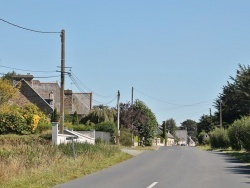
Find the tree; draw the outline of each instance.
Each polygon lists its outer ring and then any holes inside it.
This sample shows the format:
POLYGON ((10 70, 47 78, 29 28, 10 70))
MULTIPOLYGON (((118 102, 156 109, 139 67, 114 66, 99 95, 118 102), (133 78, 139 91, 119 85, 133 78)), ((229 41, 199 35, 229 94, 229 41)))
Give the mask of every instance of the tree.
POLYGON ((9 80, 5 79, 0 79, 0 105, 4 104, 5 103, 11 99, 12 98, 17 96, 18 94, 19 89, 18 88, 14 88, 10 83, 9 80))
POLYGON ((169 118, 171 119, 166 120, 166 128, 169 132, 171 134, 174 136, 175 136, 175 133, 177 129, 176 123, 174 119, 173 118, 169 118))
POLYGON ((203 131, 207 133, 208 133, 214 129, 214 125, 212 124, 211 123, 211 119, 209 115, 202 115, 200 118, 198 123, 197 124, 197 135, 198 135, 203 131))
POLYGON ((85 124, 88 122, 90 122, 96 124, 97 124, 108 121, 115 122, 115 121, 117 117, 117 113, 115 109, 106 107, 107 106, 100 105, 95 107, 84 117, 80 120, 80 123, 85 124))
POLYGON ((243 116, 246 116, 250 114, 250 107, 249 109, 250 103, 250 67, 248 66, 240 65, 239 63, 239 67, 236 73, 235 77, 230 76, 230 81, 228 81, 226 86, 223 86, 222 90, 224 90, 219 95, 217 99, 215 100, 214 105, 217 110, 215 114, 218 120, 220 116, 220 104, 222 100, 222 115, 223 119, 224 127, 226 127, 230 124, 232 124, 235 120, 239 119, 243 116))
POLYGON ((166 146, 167 141, 166 134, 166 123, 164 120, 162 126, 163 132, 162 136, 164 139, 164 145, 166 146))
POLYGON ((141 101, 137 99, 133 108, 138 114, 135 114, 140 116, 134 116, 135 120, 135 125, 138 131, 138 134, 139 138, 143 143, 143 144, 148 146, 152 145, 152 140, 154 139, 156 132, 156 131, 158 124, 154 113, 141 101))
POLYGON ((51 122, 58 122, 60 118, 60 116, 58 112, 57 113, 57 109, 56 107, 53 111, 53 113, 51 115, 51 122))
POLYGON ((13 72, 9 72, 5 74, 5 75, 1 77, 3 80, 8 80, 11 85, 12 85, 13 81, 13 76, 17 75, 15 71, 11 71, 13 72))
POLYGON ((75 111, 73 115, 72 122, 73 125, 75 125, 79 123, 78 120, 78 115, 76 111, 75 111))
POLYGON ((120 103, 120 124, 121 128, 133 129, 133 127, 134 115, 137 112, 133 111, 133 108, 130 103, 120 103))
POLYGON ((194 121, 190 119, 189 119, 185 120, 185 121, 181 123, 181 127, 184 129, 186 129, 189 136, 191 136, 192 140, 196 142, 197 142, 197 123, 194 121))

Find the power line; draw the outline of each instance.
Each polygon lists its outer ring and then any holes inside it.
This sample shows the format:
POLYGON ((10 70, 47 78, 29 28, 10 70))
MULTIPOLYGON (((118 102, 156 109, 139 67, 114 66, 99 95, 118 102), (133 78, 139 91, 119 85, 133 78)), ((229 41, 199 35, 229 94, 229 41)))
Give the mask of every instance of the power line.
POLYGON ((0 65, 0 67, 6 68, 14 70, 24 71, 31 72, 47 72, 45 73, 50 72, 58 72, 56 71, 38 71, 28 70, 16 68, 6 66, 0 65))
POLYGON ((109 102, 104 105, 106 105, 112 103, 117 97, 117 96, 109 102))
POLYGON ((179 104, 167 102, 157 98, 153 97, 138 90, 134 88, 134 90, 148 97, 157 101, 172 105, 178 106, 182 106, 185 107, 186 105, 186 107, 190 106, 194 106, 199 105, 212 101, 212 100, 202 102, 191 104, 186 104, 188 105, 183 104, 179 104))
POLYGON ((31 29, 17 25, 5 20, 0 18, 0 20, 6 23, 15 27, 17 27, 21 29, 23 29, 29 31, 40 33, 45 34, 57 34, 62 32, 52 32, 42 31, 31 29))
MULTIPOLYGON (((72 75, 70 73, 69 76, 72 81, 80 91, 84 93, 84 91, 79 85, 72 75)), ((100 102, 92 98, 93 102, 97 104, 99 104, 106 105, 106 106, 114 101, 117 97, 116 95, 115 98, 111 100, 111 101, 106 103, 100 102)), ((91 98, 89 97, 88 97, 89 99, 91 98)))
MULTIPOLYGON (((81 88, 77 82, 71 74, 69 74, 69 76, 71 80, 80 91, 84 93, 85 91, 81 88)), ((107 105, 108 104, 112 102, 117 98, 115 96, 115 98, 110 101, 111 102, 106 103, 100 102, 94 99, 92 99, 94 103, 99 104, 107 105)), ((89 99, 91 98, 89 97, 88 97, 89 99)))
POLYGON ((71 72, 74 77, 87 89, 96 95, 104 98, 110 98, 116 95, 116 94, 111 95, 109 96, 105 96, 97 93, 93 91, 84 84, 73 72, 71 72))
POLYGON ((59 75, 55 76, 50 76, 38 77, 33 77, 36 78, 47 78, 60 77, 62 75, 59 75))

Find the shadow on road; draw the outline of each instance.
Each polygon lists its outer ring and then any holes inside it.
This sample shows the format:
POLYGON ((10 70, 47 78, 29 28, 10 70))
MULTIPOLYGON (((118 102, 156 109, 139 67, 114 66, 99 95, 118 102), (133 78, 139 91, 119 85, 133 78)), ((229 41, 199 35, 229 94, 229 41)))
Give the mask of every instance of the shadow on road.
MULTIPOLYGON (((221 158, 228 163, 231 164, 226 167, 225 166, 226 171, 228 171, 234 174, 240 174, 245 176, 245 177, 250 179, 250 167, 245 165, 245 164, 229 155, 221 152, 213 152, 213 154, 220 155, 221 158)), ((244 183, 250 184, 250 182, 246 182, 244 183)))

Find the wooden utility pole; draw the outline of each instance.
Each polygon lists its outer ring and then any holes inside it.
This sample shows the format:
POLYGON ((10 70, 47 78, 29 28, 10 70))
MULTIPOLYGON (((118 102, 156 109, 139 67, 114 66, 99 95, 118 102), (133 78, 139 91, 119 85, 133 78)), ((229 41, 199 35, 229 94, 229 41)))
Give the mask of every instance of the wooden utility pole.
POLYGON ((62 30, 61 33, 61 64, 61 80, 60 97, 60 133, 63 134, 64 130, 64 93, 65 71, 65 30, 62 30))
POLYGON ((120 93, 118 89, 117 102, 117 128, 118 132, 117 137, 117 144, 119 144, 120 130, 120 126, 119 128, 120 124, 119 126, 120 122, 120 93))

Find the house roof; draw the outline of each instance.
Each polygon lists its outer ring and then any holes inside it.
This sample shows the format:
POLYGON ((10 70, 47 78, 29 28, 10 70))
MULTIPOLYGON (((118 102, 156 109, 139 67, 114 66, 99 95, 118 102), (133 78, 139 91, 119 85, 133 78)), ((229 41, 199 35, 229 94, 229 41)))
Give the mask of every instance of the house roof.
POLYGON ((172 134, 168 133, 167 134, 168 138, 170 138, 174 139, 174 136, 172 134))
POLYGON ((181 140, 187 140, 187 130, 177 130, 176 133, 176 137, 180 139, 181 140))
POLYGON ((36 92, 25 79, 22 79, 16 83, 15 87, 18 86, 19 83, 22 83, 22 85, 20 89, 20 93, 23 95, 18 98, 19 99, 14 99, 16 103, 21 105, 23 104, 32 103, 36 105, 40 108, 44 110, 44 111, 48 113, 52 113, 53 109, 44 99, 43 97, 39 95, 40 94, 36 92))
MULTIPOLYGON (((14 85, 17 85, 18 82, 23 81, 28 85, 31 90, 32 88, 32 93, 34 93, 35 92, 38 97, 34 97, 34 95, 33 94, 33 99, 30 99, 31 96, 26 92, 27 97, 26 95, 27 100, 32 100, 32 104, 36 104, 35 98, 39 98, 43 100, 48 105, 53 109, 56 108, 60 111, 60 87, 58 83, 56 82, 41 82, 38 80, 33 80, 34 76, 32 75, 15 75, 17 76, 13 76, 14 80, 14 85)), ((66 112, 70 114, 74 113, 75 111, 79 114, 86 114, 91 110, 92 106, 92 93, 73 93, 72 90, 64 90, 64 107, 66 112)), ((21 91, 22 95, 26 91, 21 91)))
POLYGON ((45 99, 49 99, 49 95, 52 91, 54 96, 54 102, 53 100, 54 105, 53 106, 59 110, 60 108, 60 88, 57 82, 46 82, 46 83, 38 81, 39 80, 33 80, 32 83, 32 87, 39 95, 45 99))
MULTIPOLYGON (((161 127, 157 127, 156 134, 157 135, 162 135, 163 133, 163 131, 159 128, 161 127)), ((173 138, 174 140, 174 136, 168 132, 167 135, 168 138, 173 138)))

